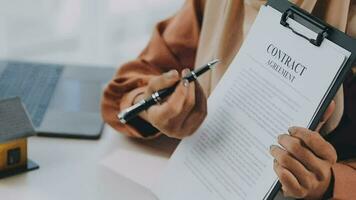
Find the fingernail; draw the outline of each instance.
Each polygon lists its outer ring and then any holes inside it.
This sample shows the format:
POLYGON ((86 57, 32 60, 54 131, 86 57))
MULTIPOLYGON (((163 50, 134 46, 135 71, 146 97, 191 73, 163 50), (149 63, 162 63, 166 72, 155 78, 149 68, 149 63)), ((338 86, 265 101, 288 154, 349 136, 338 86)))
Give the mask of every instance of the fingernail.
POLYGON ((277 137, 277 143, 281 144, 281 141, 285 136, 289 136, 286 134, 282 134, 278 136, 277 137))
POLYGON ((175 70, 170 70, 169 72, 165 73, 165 76, 170 79, 171 78, 175 77, 175 74, 178 72, 175 70))
POLYGON ((189 85, 189 81, 187 79, 183 79, 183 85, 184 87, 188 87, 189 85))
POLYGON ((271 145, 270 148, 270 152, 276 148, 276 146, 275 145, 271 145))
POLYGON ((282 138, 282 134, 277 136, 277 141, 278 141, 282 138))
POLYGON ((185 68, 182 72, 182 76, 184 76, 189 75, 187 74, 191 71, 187 68, 185 68))
POLYGON ((296 132, 296 127, 290 127, 288 130, 288 131, 290 135, 294 135, 296 132))

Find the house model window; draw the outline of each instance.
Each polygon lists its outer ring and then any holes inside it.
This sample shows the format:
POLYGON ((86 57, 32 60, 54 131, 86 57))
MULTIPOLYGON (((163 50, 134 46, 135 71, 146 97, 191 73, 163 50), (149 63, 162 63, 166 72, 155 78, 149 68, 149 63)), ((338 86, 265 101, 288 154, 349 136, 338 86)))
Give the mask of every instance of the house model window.
POLYGON ((0 178, 1 178, 13 175, 38 168, 36 164, 29 160, 27 156, 28 153, 27 148, 27 137, 35 135, 35 131, 30 119, 20 99, 21 98, 14 98, 6 99, 0 101, 0 178))

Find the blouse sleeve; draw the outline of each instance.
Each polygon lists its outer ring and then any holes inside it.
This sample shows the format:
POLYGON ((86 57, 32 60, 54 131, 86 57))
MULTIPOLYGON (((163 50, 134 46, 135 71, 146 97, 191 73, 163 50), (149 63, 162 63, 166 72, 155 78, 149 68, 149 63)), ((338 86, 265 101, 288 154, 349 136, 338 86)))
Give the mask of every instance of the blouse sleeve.
POLYGON ((200 1, 196 0, 187 0, 184 5, 177 14, 170 18, 157 24, 153 34, 147 46, 136 59, 121 66, 105 90, 103 94, 101 106, 102 114, 104 121, 118 131, 132 137, 142 137, 146 135, 135 127, 125 124, 119 122, 117 115, 120 111, 130 106, 134 103, 136 97, 144 92, 150 79, 172 69, 180 71, 185 68, 193 68, 197 49, 200 31, 201 21, 200 1))

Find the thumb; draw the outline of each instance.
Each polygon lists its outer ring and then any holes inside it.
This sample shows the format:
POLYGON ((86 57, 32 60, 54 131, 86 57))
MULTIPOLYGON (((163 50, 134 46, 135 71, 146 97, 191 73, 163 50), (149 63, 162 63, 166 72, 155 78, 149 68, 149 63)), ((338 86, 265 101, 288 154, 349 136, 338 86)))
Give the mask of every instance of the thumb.
POLYGON ((319 132, 322 127, 325 123, 332 115, 336 107, 336 104, 334 100, 332 100, 321 119, 316 131, 319 132))
POLYGON ((335 109, 336 105, 334 100, 332 100, 325 112, 321 120, 321 122, 325 122, 330 118, 333 113, 335 109))
POLYGON ((171 86, 177 83, 178 80, 179 82, 180 77, 178 72, 176 70, 172 70, 170 71, 165 73, 159 76, 153 77, 149 82, 147 86, 147 88, 144 95, 146 97, 150 96, 153 93, 161 89, 163 89, 171 86))

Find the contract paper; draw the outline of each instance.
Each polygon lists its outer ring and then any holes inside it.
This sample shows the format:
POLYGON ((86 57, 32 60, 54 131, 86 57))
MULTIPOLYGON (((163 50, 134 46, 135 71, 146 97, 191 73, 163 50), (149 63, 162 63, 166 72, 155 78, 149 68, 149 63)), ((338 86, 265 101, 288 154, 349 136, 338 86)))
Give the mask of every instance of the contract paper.
MULTIPOLYGON (((273 159, 269 154, 269 146, 277 143, 277 136, 286 132, 290 126, 310 127, 309 126, 349 54, 340 47, 330 42, 325 40, 320 47, 316 47, 303 38, 296 35, 290 30, 279 24, 281 13, 268 6, 263 6, 260 11, 243 45, 210 97, 208 101, 208 116, 196 133, 192 136, 183 140, 173 155, 159 182, 154 188, 154 192, 160 200, 202 199, 207 200, 266 199, 278 180, 273 170, 273 159)), ((305 27, 299 25, 299 30, 312 35, 305 27)), ((291 20, 291 25, 298 23, 291 20)))

